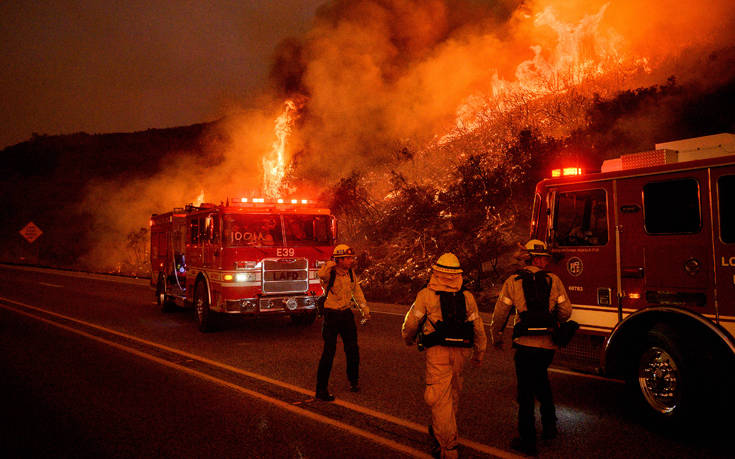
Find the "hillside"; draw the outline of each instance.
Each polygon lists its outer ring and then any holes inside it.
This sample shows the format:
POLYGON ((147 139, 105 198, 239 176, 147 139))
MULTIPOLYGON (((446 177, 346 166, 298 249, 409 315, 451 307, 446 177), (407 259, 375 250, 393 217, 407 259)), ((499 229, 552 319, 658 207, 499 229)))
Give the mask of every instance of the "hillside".
MULTIPOLYGON (((735 76, 714 87, 678 83, 672 78, 666 84, 623 91, 605 99, 595 96, 578 103, 584 110, 575 122, 581 126, 556 136, 533 126, 516 122, 499 143, 484 141, 499 129, 496 120, 433 149, 415 150, 407 146, 398 148, 390 164, 345 170, 340 178, 322 188, 322 199, 329 204, 340 220, 341 240, 354 244, 359 251, 366 291, 374 299, 407 301, 424 282, 427 268, 441 252, 453 250, 462 258, 470 287, 481 295, 492 290, 514 262, 507 255, 526 234, 534 184, 565 158, 580 162, 586 170, 598 169, 602 159, 652 148, 653 143, 724 132, 735 132, 735 76)), ((215 122, 130 133, 38 136, 3 150, 0 172, 4 178, 1 188, 5 204, 0 212, 0 261, 146 275, 147 225, 150 212, 140 207, 140 197, 130 192, 120 201, 93 195, 99 188, 115 194, 115 183, 129 187, 153 182, 170 165, 200 160, 202 168, 217 165, 217 150, 212 144, 228 145, 229 140, 215 122), (98 233, 112 230, 99 224, 101 215, 137 208, 124 218, 135 220, 116 238, 104 238, 98 233), (86 254, 111 240, 118 246, 101 262, 90 263, 86 254), (17 232, 32 220, 44 233, 31 245, 17 232), (96 201, 118 206, 104 211, 82 206, 96 201)), ((310 186, 308 175, 295 167, 289 180, 292 187, 310 186)), ((300 155, 314 154, 306 148, 300 155)))
POLYGON ((8 147, 1 151, 0 173, 4 179, 0 187, 4 203, 0 215, 0 260, 12 262, 29 262, 56 266, 77 267, 78 260, 90 247, 89 233, 84 229, 90 227, 90 212, 80 206, 86 195, 86 187, 94 181, 111 179, 122 180, 145 179, 160 170, 164 158, 172 158, 183 152, 195 153, 201 151, 200 138, 213 127, 211 122, 166 129, 151 129, 139 132, 107 134, 35 135, 27 141, 8 147), (43 232, 42 236, 32 244, 28 244, 17 232, 32 220, 43 232))

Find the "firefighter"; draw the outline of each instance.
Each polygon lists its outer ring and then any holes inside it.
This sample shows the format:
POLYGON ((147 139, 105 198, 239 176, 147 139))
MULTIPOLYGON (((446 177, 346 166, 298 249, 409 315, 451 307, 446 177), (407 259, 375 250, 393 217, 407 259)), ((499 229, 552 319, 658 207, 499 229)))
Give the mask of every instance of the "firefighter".
POLYGON ((361 312, 363 325, 370 319, 370 312, 356 275, 352 269, 355 262, 354 250, 345 244, 340 244, 334 248, 332 259, 319 270, 318 274, 327 296, 324 306, 324 317, 322 331, 324 346, 317 372, 316 398, 325 401, 332 401, 336 398, 328 390, 328 382, 336 350, 337 336, 341 335, 345 351, 347 375, 351 392, 359 392, 359 353, 356 326, 351 306, 354 301, 361 312), (332 288, 327 292, 331 276, 334 276, 332 288))
POLYGON ((462 270, 458 258, 451 253, 444 253, 432 267, 432 274, 428 285, 418 293, 415 301, 407 313, 402 328, 402 336, 407 345, 412 345, 419 335, 419 349, 426 348, 426 386, 424 397, 432 412, 429 431, 433 444, 432 453, 435 457, 450 458, 457 457, 458 436, 456 422, 456 414, 462 382, 461 372, 466 361, 470 356, 474 366, 479 366, 484 356, 486 341, 484 326, 473 295, 463 288, 462 270))
POLYGON ((527 266, 510 276, 503 285, 497 300, 490 327, 493 345, 497 349, 503 349, 503 332, 513 305, 516 310, 513 333, 513 346, 516 350, 514 358, 517 383, 518 419, 519 436, 511 441, 511 448, 529 455, 536 455, 535 398, 539 399, 544 440, 551 440, 557 436, 556 416, 548 374, 548 369, 557 347, 552 341, 550 333, 554 321, 563 322, 571 316, 572 307, 564 286, 558 276, 545 270, 550 260, 550 254, 545 243, 533 238, 524 245, 527 266))

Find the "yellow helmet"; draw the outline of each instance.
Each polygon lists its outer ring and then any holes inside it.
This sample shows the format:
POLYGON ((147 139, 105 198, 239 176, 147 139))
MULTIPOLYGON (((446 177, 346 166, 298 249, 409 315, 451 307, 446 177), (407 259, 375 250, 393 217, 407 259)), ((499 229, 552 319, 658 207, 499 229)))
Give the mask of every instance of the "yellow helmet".
POLYGON ((338 244, 334 249, 332 257, 335 258, 350 257, 355 256, 355 252, 352 248, 345 244, 338 244))
POLYGON ((445 253, 440 256, 436 262, 432 267, 434 270, 445 273, 454 274, 458 274, 463 272, 460 266, 460 263, 458 259, 454 254, 450 253, 445 253))
POLYGON ((536 239, 531 239, 526 243, 524 247, 527 252, 532 256, 551 256, 551 254, 549 253, 547 245, 543 241, 536 239))

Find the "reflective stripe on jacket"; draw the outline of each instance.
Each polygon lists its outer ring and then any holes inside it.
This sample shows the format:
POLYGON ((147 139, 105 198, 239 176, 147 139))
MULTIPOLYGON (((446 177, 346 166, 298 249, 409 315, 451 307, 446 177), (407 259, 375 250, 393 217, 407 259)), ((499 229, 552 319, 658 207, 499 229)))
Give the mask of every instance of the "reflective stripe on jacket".
MULTIPOLYGON (((405 316, 402 328, 402 336, 407 345, 414 344, 420 322, 428 312, 428 318, 434 323, 442 319, 440 298, 437 292, 428 288, 424 288, 418 293, 415 301, 405 316)), ((486 349, 486 344, 487 340, 482 320, 479 314, 477 305, 473 295, 468 291, 464 290, 466 309, 466 321, 473 323, 474 335, 474 353, 473 358, 477 360, 482 360, 486 349)), ((428 334, 435 331, 429 320, 426 320, 423 326, 424 333, 428 334)))
MULTIPOLYGON (((324 306, 327 309, 343 310, 351 307, 353 296, 359 308, 364 314, 370 313, 363 293, 359 284, 359 280, 356 273, 352 272, 354 280, 351 279, 348 271, 335 268, 337 272, 333 286, 329 293, 324 306)), ((325 291, 328 285, 331 271, 333 265, 328 264, 321 267, 318 273, 322 287, 325 291)))
MULTIPOLYGON (((519 313, 527 310, 526 302, 522 286, 522 280, 517 278, 518 274, 513 274, 504 283, 497 300, 493 314, 490 328, 493 343, 503 342, 503 333, 506 327, 511 309, 515 305, 516 311, 512 325, 514 325, 520 320, 519 313)), ((548 274, 552 281, 549 302, 549 309, 558 321, 565 321, 571 316, 572 307, 565 289, 559 277, 549 272, 548 274)), ((557 348, 552 341, 550 335, 541 335, 539 336, 523 336, 513 339, 515 343, 526 346, 553 349, 557 348)), ((541 269, 535 266, 528 266, 524 268, 533 274, 541 269)))

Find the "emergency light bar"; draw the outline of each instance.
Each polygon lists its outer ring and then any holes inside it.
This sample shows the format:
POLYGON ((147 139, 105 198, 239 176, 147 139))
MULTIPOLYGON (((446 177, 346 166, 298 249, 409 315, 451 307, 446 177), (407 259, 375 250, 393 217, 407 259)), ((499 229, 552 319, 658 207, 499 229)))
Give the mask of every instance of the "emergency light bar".
POLYGON ((552 170, 552 177, 571 176, 582 175, 582 169, 577 167, 567 167, 569 168, 557 169, 552 170))
MULTIPOLYGON (((244 197, 240 199, 240 202, 245 203, 251 202, 252 203, 258 203, 265 204, 266 202, 264 198, 254 198, 250 199, 244 197)), ((310 201, 306 199, 290 199, 290 204, 304 204, 302 205, 310 204, 310 201)), ((282 198, 278 198, 274 203, 281 204, 286 203, 286 200, 282 198)))

